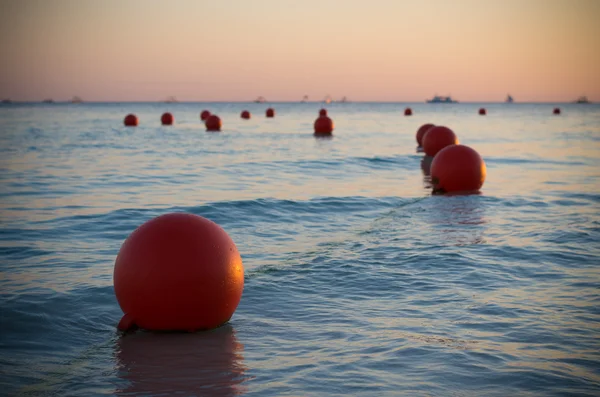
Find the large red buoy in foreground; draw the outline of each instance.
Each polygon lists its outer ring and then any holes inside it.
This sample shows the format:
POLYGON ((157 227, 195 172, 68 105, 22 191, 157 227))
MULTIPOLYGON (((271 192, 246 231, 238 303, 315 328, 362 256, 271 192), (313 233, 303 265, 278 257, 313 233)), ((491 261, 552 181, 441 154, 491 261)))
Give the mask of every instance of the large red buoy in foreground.
POLYGON ((553 114, 556 115, 560 115, 561 113, 560 107, 559 109, 558 107, 553 109, 553 114))
POLYGON ((213 114, 211 114, 205 121, 206 130, 209 131, 220 131, 222 126, 222 124, 221 120, 217 115, 213 114))
POLYGON ((426 124, 425 124, 420 127, 419 128, 416 134, 416 139, 419 147, 420 146, 421 148, 422 144, 423 137, 428 130, 433 127, 434 127, 434 124, 428 123, 426 124))
POLYGON ((273 108, 268 108, 266 111, 266 117, 269 118, 273 118, 275 116, 275 112, 273 108))
POLYGON ((477 192, 482 186, 485 180, 486 174, 486 167, 485 163, 479 154, 473 149, 467 146, 458 144, 446 147, 438 152, 431 164, 431 181, 435 192, 455 193, 459 192, 466 193, 470 193, 477 192))
POLYGON ((138 119, 136 115, 132 114, 128 114, 124 119, 124 125, 127 126, 137 126, 138 124, 138 119))
POLYGON ((203 121, 205 121, 211 114, 211 112, 207 110, 203 110, 200 115, 200 119, 203 121))
POLYGON ((251 117, 251 115, 249 111, 245 110, 241 112, 241 118, 246 119, 250 119, 251 117))
POLYGON ((317 135, 331 135, 334 128, 334 122, 327 116, 321 116, 315 120, 314 125, 314 134, 317 135))
POLYGON ((428 130, 425 134, 423 138, 423 148, 425 153, 429 156, 434 156, 442 149, 447 146, 452 145, 460 143, 452 130, 444 126, 434 126, 428 130))
POLYGON ((485 108, 480 108, 478 112, 480 116, 481 115, 486 115, 486 113, 487 113, 485 108))
POLYGON ((168 113, 164 113, 161 117, 161 121, 162 125, 172 125, 174 122, 174 117, 171 113, 167 112, 168 113))
POLYGON ((171 213, 154 218, 137 228, 124 242, 117 256, 114 269, 114 289, 118 303, 125 314, 118 326, 122 331, 138 327, 149 330, 172 331, 192 331, 216 328, 229 320, 237 307, 241 298, 244 282, 244 270, 240 255, 234 243, 225 231, 212 221, 196 215, 184 213, 171 213))
POLYGON ((321 110, 320 108, 319 115, 320 116, 327 116, 328 113, 326 109, 322 108, 321 110))
POLYGON ((407 116, 411 116, 412 114, 412 109, 409 107, 407 107, 404 111, 404 115, 407 116))

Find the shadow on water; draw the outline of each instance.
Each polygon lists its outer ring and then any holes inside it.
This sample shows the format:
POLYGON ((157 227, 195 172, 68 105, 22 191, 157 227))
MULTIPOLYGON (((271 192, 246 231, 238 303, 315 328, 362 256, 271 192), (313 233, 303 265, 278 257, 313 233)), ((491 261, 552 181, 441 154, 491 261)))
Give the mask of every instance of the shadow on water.
POLYGON ((242 394, 246 391, 242 384, 247 378, 242 352, 244 347, 236 338, 234 329, 228 324, 215 330, 196 333, 161 333, 139 332, 125 335, 119 339, 116 345, 116 357, 119 369, 118 376, 129 384, 118 390, 114 393, 119 396, 146 395, 161 395, 234 396, 242 394))
POLYGON ((430 172, 431 168, 431 164, 433 160, 433 158, 434 157, 425 155, 422 159, 421 162, 421 168, 423 175, 423 184, 425 189, 432 189, 433 187, 431 180, 430 172))
POLYGON ((437 234, 444 238, 439 241, 444 241, 446 245, 460 246, 486 243, 483 233, 488 222, 485 216, 485 207, 481 196, 477 195, 446 195, 433 197, 429 202, 430 208, 426 211, 425 220, 437 234))

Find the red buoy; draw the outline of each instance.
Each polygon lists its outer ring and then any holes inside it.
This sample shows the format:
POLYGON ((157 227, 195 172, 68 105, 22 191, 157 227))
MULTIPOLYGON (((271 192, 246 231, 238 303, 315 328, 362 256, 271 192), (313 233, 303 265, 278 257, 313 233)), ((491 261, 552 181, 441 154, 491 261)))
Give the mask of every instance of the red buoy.
POLYGON ((456 136, 452 130, 444 126, 434 126, 428 130, 425 134, 423 138, 423 148, 425 153, 429 156, 435 156, 439 151, 447 146, 452 145, 458 144, 459 142, 456 136))
POLYGON ((246 119, 250 119, 251 117, 251 115, 249 111, 245 110, 241 112, 241 118, 246 119))
POLYGON ((412 109, 409 107, 407 107, 404 111, 404 115, 406 116, 410 116, 414 113, 412 113, 412 109))
POLYGON ((273 118, 275 116, 275 112, 273 108, 268 108, 266 111, 266 117, 269 118, 273 118))
POLYGON ((486 115, 486 109, 484 108, 480 108, 478 113, 480 114, 478 115, 486 115))
POLYGON ((431 165, 431 181, 435 192, 456 193, 456 192, 467 193, 473 193, 478 191, 482 186, 485 180, 486 174, 486 167, 485 163, 479 154, 473 149, 464 145, 457 144, 445 147, 436 154, 431 165))
POLYGON ((334 122, 327 116, 320 116, 315 120, 314 125, 314 134, 317 135, 331 135, 334 128, 334 122))
POLYGON ((222 126, 222 124, 221 120, 217 115, 213 114, 211 114, 205 121, 206 130, 209 131, 220 131, 222 126))
POLYGON ((161 121, 162 125, 172 125, 174 122, 174 117, 171 113, 167 112, 168 113, 164 113, 161 117, 161 121))
POLYGON ((559 109, 558 107, 553 109, 553 114, 556 115, 560 115, 561 113, 560 107, 559 109))
POLYGON ((128 114, 124 119, 124 125, 127 126, 137 126, 138 124, 138 118, 136 115, 132 114, 128 114))
POLYGON ((423 135, 424 137, 425 133, 431 128, 434 127, 434 124, 428 123, 426 124, 425 124, 420 127, 419 128, 416 134, 416 139, 419 147, 423 146, 422 145, 423 135))
POLYGON ((183 213, 172 213, 157 217, 141 225, 125 240, 116 258, 114 270, 114 288, 117 300, 124 314, 118 328, 125 331, 139 328, 164 331, 192 331, 216 328, 229 320, 238 306, 244 286, 244 270, 240 255, 234 243, 225 231, 212 221, 196 215, 183 213))
POLYGON ((207 110, 203 110, 200 115, 200 119, 203 121, 205 121, 211 114, 211 112, 207 110))
POLYGON ((323 108, 324 109, 320 109, 319 114, 319 116, 326 116, 328 115, 327 110, 323 108))

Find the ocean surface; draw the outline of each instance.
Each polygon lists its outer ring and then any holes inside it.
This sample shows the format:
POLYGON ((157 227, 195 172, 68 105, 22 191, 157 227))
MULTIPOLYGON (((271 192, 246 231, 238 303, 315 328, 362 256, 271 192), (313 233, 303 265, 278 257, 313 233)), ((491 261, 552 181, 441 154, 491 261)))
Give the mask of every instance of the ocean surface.
POLYGON ((477 115, 480 104, 333 103, 326 106, 336 126, 333 139, 315 139, 311 129, 322 103, 274 103, 276 118, 265 119, 266 103, 161 103, 85 104, 13 104, 0 107, 0 395, 13 396, 235 396, 600 396, 600 105, 561 104, 562 115, 552 116, 553 104, 485 104, 488 116, 477 115), (184 211, 211 219, 226 230, 239 248, 245 267, 245 288, 239 307, 228 324, 213 331, 182 334, 135 333, 122 336, 115 328, 122 315, 113 291, 113 265, 121 244, 134 229, 156 215, 184 211), (415 138, 417 127, 429 121, 454 129, 461 143, 475 148, 486 161, 488 174, 480 195, 432 196, 415 138), (222 133, 206 133, 198 115, 203 108, 218 114, 224 120, 222 133), (136 113, 141 121, 138 128, 123 128, 125 114, 136 113), (171 110, 177 122, 173 127, 161 127, 160 115, 171 110), (238 117, 245 108, 254 114, 250 121, 238 117), (413 117, 403 116, 405 106, 412 106, 413 117))

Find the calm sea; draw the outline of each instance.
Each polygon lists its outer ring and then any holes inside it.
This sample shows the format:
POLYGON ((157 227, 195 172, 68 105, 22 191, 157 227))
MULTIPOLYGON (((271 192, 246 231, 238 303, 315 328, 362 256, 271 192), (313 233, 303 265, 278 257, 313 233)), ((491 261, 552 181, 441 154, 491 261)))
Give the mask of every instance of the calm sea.
POLYGON ((336 126, 334 139, 314 139, 311 128, 321 104, 274 104, 276 118, 265 119, 266 104, 216 103, 63 104, 1 105, 0 111, 0 394, 10 396, 176 395, 187 396, 567 396, 600 396, 600 105, 563 104, 561 116, 552 116, 553 104, 486 104, 488 116, 476 115, 480 104, 434 105, 410 103, 415 115, 403 117, 404 104, 352 103, 327 105, 336 126), (221 225, 234 240, 244 260, 246 281, 242 301, 229 324, 213 331, 190 334, 156 334, 141 332, 121 337, 114 328, 122 315, 111 286, 114 261, 122 242, 138 225, 160 214, 181 211, 201 215, 221 225), (417 128, 426 121, 452 127, 461 142, 478 150, 487 163, 488 177, 479 196, 431 196, 414 138, 417 128), (223 133, 206 133, 198 115, 205 108, 223 119, 223 133), (131 111, 140 117, 139 128, 123 128, 122 118, 131 111), (171 110, 177 120, 174 127, 160 127, 160 115, 171 110), (253 112, 252 120, 239 119, 243 108, 253 112))

